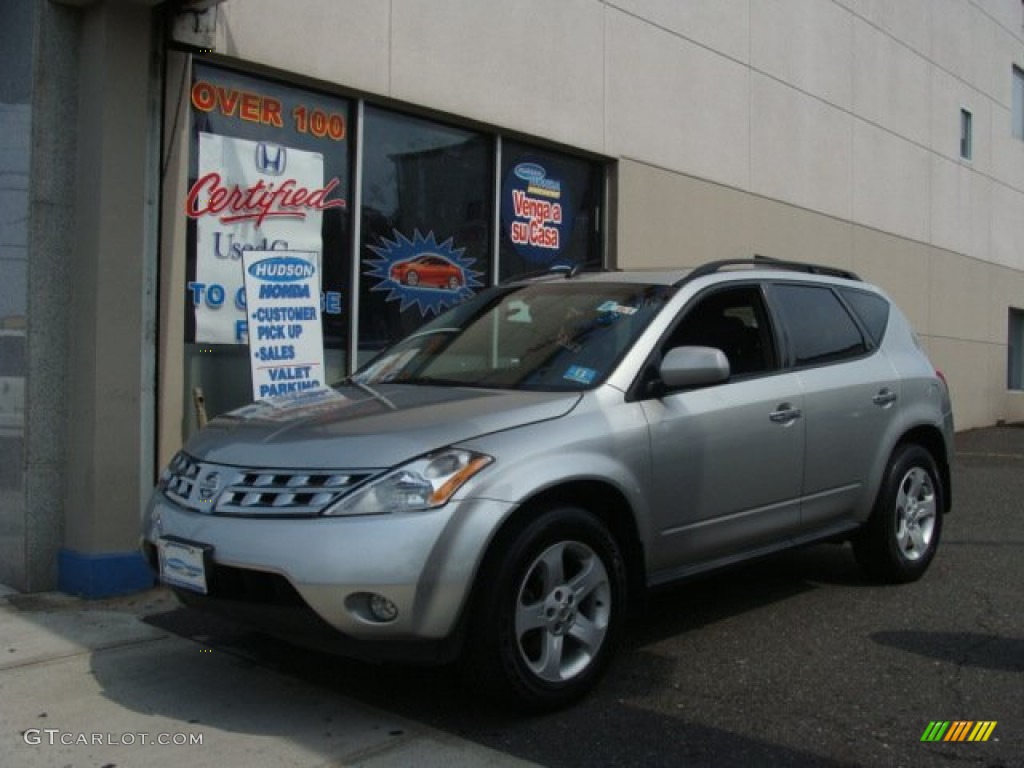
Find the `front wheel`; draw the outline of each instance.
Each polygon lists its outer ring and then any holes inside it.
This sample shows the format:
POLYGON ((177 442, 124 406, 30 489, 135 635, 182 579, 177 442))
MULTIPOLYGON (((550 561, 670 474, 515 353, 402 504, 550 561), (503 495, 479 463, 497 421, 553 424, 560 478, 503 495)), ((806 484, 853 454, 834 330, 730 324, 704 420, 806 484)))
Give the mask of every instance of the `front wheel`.
POLYGON ((882 486, 870 519, 853 543, 855 556, 868 575, 878 580, 893 583, 904 583, 916 580, 924 574, 934 556, 941 538, 944 504, 942 483, 934 460, 930 453, 919 445, 903 444, 896 449, 886 469, 882 486))
POLYGON ((500 560, 490 563, 478 591, 468 662, 473 681, 502 702, 527 711, 548 711, 568 704, 586 694, 600 678, 609 663, 623 623, 627 597, 625 567, 616 541, 600 521, 580 508, 564 507, 546 511, 513 536, 511 544, 493 552, 500 560))

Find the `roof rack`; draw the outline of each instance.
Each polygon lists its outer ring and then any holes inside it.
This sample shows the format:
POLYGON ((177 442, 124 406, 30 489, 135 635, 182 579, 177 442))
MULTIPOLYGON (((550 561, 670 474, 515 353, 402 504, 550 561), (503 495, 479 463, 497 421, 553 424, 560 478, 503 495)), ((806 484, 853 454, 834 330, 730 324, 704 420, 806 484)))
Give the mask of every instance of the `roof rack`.
POLYGON ((683 278, 677 285, 682 285, 700 277, 714 274, 734 266, 749 266, 759 268, 802 272, 812 274, 825 275, 859 281, 862 279, 853 272, 839 268, 811 263, 781 260, 756 254, 753 258, 742 258, 718 260, 706 263, 696 268, 683 278))

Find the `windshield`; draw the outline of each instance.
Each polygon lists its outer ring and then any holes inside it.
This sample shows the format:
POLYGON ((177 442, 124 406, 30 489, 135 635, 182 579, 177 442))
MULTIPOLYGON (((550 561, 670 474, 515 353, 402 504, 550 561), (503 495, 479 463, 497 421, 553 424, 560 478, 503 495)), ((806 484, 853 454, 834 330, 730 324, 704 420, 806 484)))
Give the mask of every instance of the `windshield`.
POLYGON ((352 377, 359 384, 395 383, 440 384, 494 388, 551 391, 588 389, 602 382, 675 290, 670 286, 622 283, 574 282, 567 280, 496 288, 482 294, 439 317, 377 357, 352 377))

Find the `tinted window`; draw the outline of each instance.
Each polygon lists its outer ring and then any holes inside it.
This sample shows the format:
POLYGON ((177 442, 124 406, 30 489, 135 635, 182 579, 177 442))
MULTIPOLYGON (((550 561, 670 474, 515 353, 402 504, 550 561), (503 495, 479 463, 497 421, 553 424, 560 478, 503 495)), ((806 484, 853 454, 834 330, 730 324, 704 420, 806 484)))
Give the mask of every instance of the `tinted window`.
POLYGON ((875 294, 849 289, 841 289, 841 293, 865 327, 876 345, 880 344, 885 332, 889 315, 890 305, 886 300, 875 294))
POLYGON ((706 346, 721 349, 729 360, 731 376, 751 375, 771 371, 777 367, 773 339, 760 290, 757 286, 749 285, 717 291, 698 300, 687 312, 681 323, 671 335, 664 350, 679 346, 706 346))
POLYGON ((866 352, 866 345, 854 321, 832 290, 826 287, 803 285, 776 285, 773 290, 783 322, 787 331, 793 362, 796 366, 819 364, 838 361, 858 356, 866 352))

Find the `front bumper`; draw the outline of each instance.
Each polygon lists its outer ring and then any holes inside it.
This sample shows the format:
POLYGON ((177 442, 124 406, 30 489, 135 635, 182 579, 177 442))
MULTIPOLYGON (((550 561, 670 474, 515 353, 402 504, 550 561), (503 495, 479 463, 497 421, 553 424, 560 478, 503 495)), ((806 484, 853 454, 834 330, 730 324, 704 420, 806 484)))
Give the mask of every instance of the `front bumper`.
POLYGON ((478 565, 492 534, 510 509, 507 503, 477 499, 454 501, 437 510, 392 515, 271 519, 211 515, 184 509, 156 490, 146 509, 143 524, 143 547, 154 565, 156 541, 163 535, 212 546, 212 575, 207 596, 176 590, 185 603, 227 614, 302 643, 325 629, 339 633, 337 650, 354 656, 394 658, 408 655, 401 648, 442 643, 454 635, 478 565), (365 595, 383 595, 398 607, 397 617, 388 622, 376 621, 367 613, 365 595))

